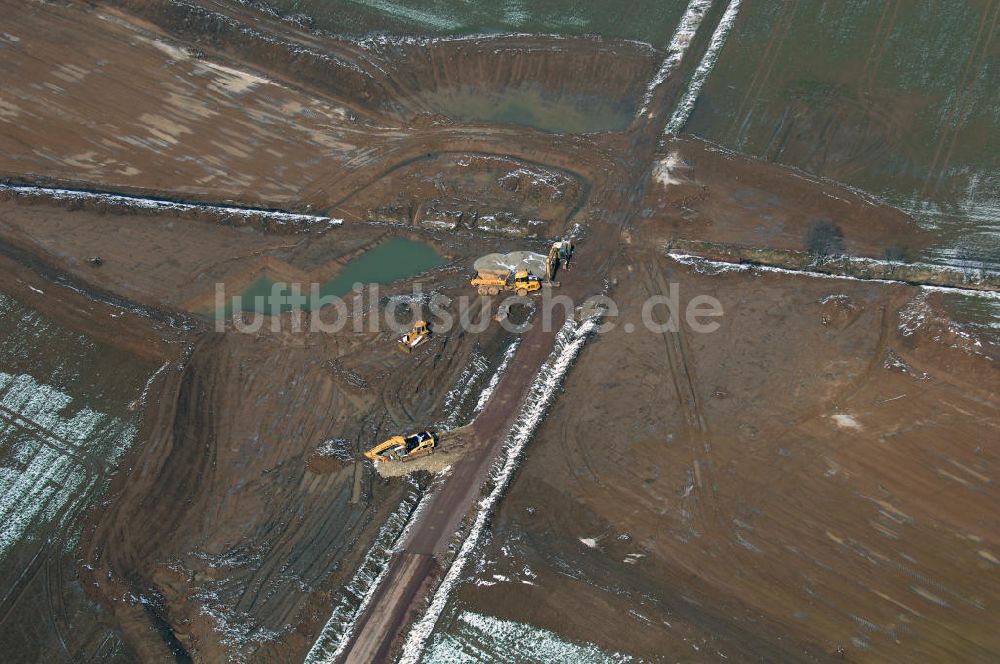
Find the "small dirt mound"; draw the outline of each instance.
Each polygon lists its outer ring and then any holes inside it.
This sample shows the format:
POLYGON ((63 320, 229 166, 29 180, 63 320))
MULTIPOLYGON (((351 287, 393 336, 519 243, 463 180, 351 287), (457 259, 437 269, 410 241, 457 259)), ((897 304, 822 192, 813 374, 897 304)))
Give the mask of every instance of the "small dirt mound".
POLYGON ((862 311, 864 307, 846 295, 840 294, 828 296, 820 300, 821 308, 821 321, 824 326, 836 329, 844 329, 856 320, 862 311))
POLYGON ((309 455, 306 462, 307 469, 316 474, 324 474, 336 471, 355 461, 355 454, 352 443, 344 439, 327 439, 309 455))

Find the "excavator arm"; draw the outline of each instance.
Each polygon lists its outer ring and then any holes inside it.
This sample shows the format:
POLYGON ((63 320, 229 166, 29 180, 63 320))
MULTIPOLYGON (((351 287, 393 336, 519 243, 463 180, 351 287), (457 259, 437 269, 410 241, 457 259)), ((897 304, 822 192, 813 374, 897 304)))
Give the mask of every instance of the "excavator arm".
POLYGON ((405 461, 420 456, 432 453, 437 444, 438 438, 436 433, 429 431, 423 431, 405 436, 394 436, 366 452, 364 456, 373 461, 378 461, 382 462, 398 460, 405 461))
POLYGON ((400 447, 405 450, 405 442, 403 436, 394 436, 366 452, 365 451, 364 456, 372 460, 384 460, 383 453, 393 448, 400 447))

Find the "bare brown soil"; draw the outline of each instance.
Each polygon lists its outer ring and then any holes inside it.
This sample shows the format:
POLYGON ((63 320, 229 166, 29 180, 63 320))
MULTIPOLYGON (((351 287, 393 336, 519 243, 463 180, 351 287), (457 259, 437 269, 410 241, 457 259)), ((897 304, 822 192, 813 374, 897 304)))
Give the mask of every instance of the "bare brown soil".
POLYGON ((997 347, 964 337, 942 313, 938 293, 928 296, 909 286, 868 285, 854 281, 741 272, 701 275, 649 251, 627 251, 616 270, 622 317, 617 329, 587 345, 562 398, 532 444, 528 459, 504 504, 487 558, 497 562, 488 570, 516 579, 522 566, 534 570, 533 585, 466 586, 460 605, 546 627, 567 637, 654 659, 668 652, 692 661, 823 661, 843 650, 851 661, 988 661, 1000 646, 990 622, 998 590, 989 580, 997 565, 995 452, 997 347), (717 296, 726 311, 718 331, 652 334, 643 328, 637 312, 645 297, 666 291, 667 282, 678 282, 683 293, 717 296), (569 602, 589 609, 566 613, 569 602))
POLYGON ((654 241, 664 237, 694 239, 776 249, 808 251, 810 230, 823 223, 841 229, 844 250, 850 255, 882 258, 890 247, 898 251, 897 259, 907 255, 914 260, 933 240, 932 235, 922 230, 904 213, 887 207, 868 195, 797 171, 741 156, 720 147, 689 137, 682 137, 670 143, 657 155, 650 186, 647 190, 641 227, 654 241))
MULTIPOLYGON (((466 124, 441 116, 427 96, 458 87, 542 86, 553 97, 599 95, 621 104, 640 96, 661 56, 639 46, 594 40, 533 38, 356 44, 302 31, 235 2, 122 0, 114 2, 0 2, 7 18, 0 68, 0 175, 21 181, 318 211, 344 219, 344 225, 284 235, 164 214, 133 215, 0 201, 0 288, 68 326, 169 369, 152 382, 138 441, 83 527, 74 582, 99 608, 76 618, 83 632, 104 620, 140 661, 301 661, 386 517, 404 494, 403 480, 377 478, 368 464, 319 453, 327 441, 342 440, 354 454, 387 437, 444 419, 444 399, 476 356, 494 369, 510 336, 498 328, 441 334, 411 356, 395 351, 392 332, 361 326, 319 336, 282 331, 215 332, 208 316, 217 282, 235 292, 265 272, 293 281, 321 281, 386 236, 405 235, 433 243, 451 262, 416 279, 449 297, 468 293, 464 275, 476 257, 492 251, 545 250, 543 240, 504 239, 505 229, 479 223, 492 213, 543 239, 575 229, 578 254, 561 292, 578 298, 607 289, 622 309, 618 328, 589 342, 539 433, 496 519, 486 561, 498 570, 534 569, 534 584, 463 585, 458 605, 555 630, 564 637, 651 659, 766 661, 990 661, 1000 649, 992 622, 997 561, 995 456, 997 349, 950 321, 940 299, 911 287, 738 271, 706 275, 670 260, 662 250, 675 237, 802 251, 817 223, 837 226, 847 253, 879 257, 888 249, 917 253, 932 241, 905 215, 831 183, 730 154, 687 137, 656 143, 681 83, 670 80, 656 93, 650 113, 621 133, 565 135, 521 127, 466 124), (683 301, 700 292, 717 296, 726 311, 715 334, 650 333, 640 324, 641 303, 679 283, 683 301)), ((452 449, 454 469, 393 567, 405 584, 384 588, 368 614, 378 634, 356 642, 364 652, 389 653, 447 559, 447 547, 472 504, 535 372, 551 350, 552 332, 527 337, 490 403, 472 427, 467 450, 452 449)), ((410 280, 383 288, 383 294, 407 292, 410 280)), ((70 654, 80 661, 94 654, 91 643, 70 654)))
MULTIPOLYGON (((386 236, 386 227, 348 226, 323 234, 292 238, 171 217, 134 218, 7 202, 2 218, 9 263, 26 277, 7 278, 4 288, 44 311, 143 356, 177 362, 154 387, 139 446, 110 488, 114 499, 98 513, 83 542, 85 585, 106 598, 127 643, 141 659, 160 660, 173 649, 204 661, 288 652, 304 653, 324 619, 329 593, 350 576, 373 533, 401 496, 402 485, 375 482, 367 462, 317 466, 309 461, 325 439, 347 439, 353 456, 387 435, 426 425, 476 346, 495 357, 499 327, 483 335, 439 335, 411 356, 398 353, 390 330, 355 333, 352 325, 336 336, 270 332, 270 323, 257 334, 212 333, 214 323, 169 310, 182 307, 197 314, 209 308, 216 280, 236 290, 260 269, 306 282, 323 278, 350 256, 386 236), (92 297, 126 297, 132 302, 155 305, 149 312, 186 321, 186 331, 136 315, 68 317, 67 298, 47 279, 63 279, 92 297), (100 254, 105 260, 99 268, 87 263, 87 257, 100 254)), ((433 277, 435 288, 456 291, 464 272, 447 269, 433 277)), ((438 244, 457 257, 484 240, 464 241, 462 248, 445 236, 438 244)), ((286 314, 281 329, 292 329, 286 314)))

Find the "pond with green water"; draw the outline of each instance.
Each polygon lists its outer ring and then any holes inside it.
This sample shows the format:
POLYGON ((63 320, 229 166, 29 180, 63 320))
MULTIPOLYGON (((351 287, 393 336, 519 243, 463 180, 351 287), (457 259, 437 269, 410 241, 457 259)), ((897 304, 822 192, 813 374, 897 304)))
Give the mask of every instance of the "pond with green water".
MULTIPOLYGON (((402 237, 393 237, 348 262, 334 277, 318 285, 318 293, 321 298, 343 297, 351 292, 356 284, 389 284, 427 271, 444 264, 446 260, 432 245, 402 237)), ((224 313, 227 318, 233 310, 260 312, 268 315, 299 308, 307 311, 330 302, 313 302, 310 296, 312 284, 294 284, 306 300, 297 304, 289 303, 286 297, 293 293, 293 284, 278 281, 266 273, 252 282, 235 297, 228 297, 224 313)))

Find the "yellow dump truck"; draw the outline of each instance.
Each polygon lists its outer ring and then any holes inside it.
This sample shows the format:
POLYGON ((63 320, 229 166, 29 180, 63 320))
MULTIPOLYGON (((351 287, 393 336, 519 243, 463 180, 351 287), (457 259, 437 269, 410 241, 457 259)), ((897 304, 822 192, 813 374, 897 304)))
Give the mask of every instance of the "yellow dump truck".
POLYGON ((480 271, 470 282, 472 286, 476 287, 480 295, 496 295, 503 291, 513 291, 520 296, 524 296, 531 292, 541 290, 541 280, 527 271, 520 271, 506 270, 508 271, 488 272, 480 271))
POLYGON ((424 431, 404 436, 395 436, 383 442, 365 453, 364 456, 373 461, 387 462, 396 461, 407 461, 433 453, 438 441, 438 437, 436 433, 429 431, 424 431))

